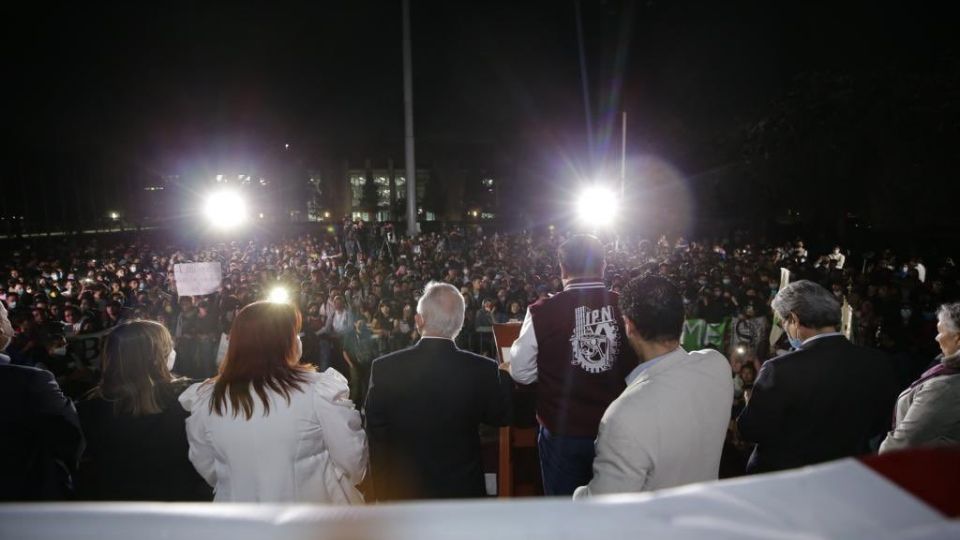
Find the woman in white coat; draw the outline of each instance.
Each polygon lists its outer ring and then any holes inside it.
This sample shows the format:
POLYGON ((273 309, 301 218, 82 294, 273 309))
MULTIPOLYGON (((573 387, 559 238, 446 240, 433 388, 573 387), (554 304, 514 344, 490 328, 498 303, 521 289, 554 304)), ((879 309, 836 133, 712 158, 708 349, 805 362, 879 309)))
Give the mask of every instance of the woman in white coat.
POLYGON ((228 352, 217 377, 192 386, 180 396, 180 402, 191 414, 186 421, 190 460, 198 471, 215 490, 215 501, 275 502, 362 503, 362 497, 355 487, 362 480, 366 470, 368 454, 360 417, 349 398, 348 382, 333 369, 317 374, 312 367, 299 364, 302 348, 298 334, 301 326, 301 315, 295 307, 286 303, 256 302, 240 311, 231 328, 228 352))

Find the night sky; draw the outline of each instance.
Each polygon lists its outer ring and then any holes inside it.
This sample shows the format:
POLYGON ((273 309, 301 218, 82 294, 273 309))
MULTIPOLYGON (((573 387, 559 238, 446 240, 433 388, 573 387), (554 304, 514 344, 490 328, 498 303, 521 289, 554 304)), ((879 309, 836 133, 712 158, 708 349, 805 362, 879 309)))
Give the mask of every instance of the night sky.
MULTIPOLYGON (((592 157, 587 146, 574 1, 526 2, 412 1, 415 108, 418 164, 447 160, 460 166, 500 170, 516 184, 533 190, 565 178, 614 167, 619 156, 619 110, 630 114, 628 149, 633 170, 640 156, 656 156, 692 185, 701 182, 720 192, 749 191, 749 205, 766 205, 797 189, 794 164, 827 163, 802 176, 822 178, 824 188, 855 176, 835 198, 856 199, 857 211, 886 216, 898 191, 871 200, 874 184, 911 175, 934 187, 956 183, 958 40, 954 19, 944 10, 914 2, 856 2, 582 1, 587 70, 596 144, 592 157), (833 156, 852 156, 839 171, 833 156), (751 187, 789 185, 789 190, 751 187)), ((289 142, 305 167, 365 159, 403 161, 403 127, 400 1, 346 2, 63 4, 21 8, 4 16, 6 146, 3 171, 4 212, 30 212, 36 197, 69 192, 77 181, 103 198, 128 180, 268 160, 289 142)))

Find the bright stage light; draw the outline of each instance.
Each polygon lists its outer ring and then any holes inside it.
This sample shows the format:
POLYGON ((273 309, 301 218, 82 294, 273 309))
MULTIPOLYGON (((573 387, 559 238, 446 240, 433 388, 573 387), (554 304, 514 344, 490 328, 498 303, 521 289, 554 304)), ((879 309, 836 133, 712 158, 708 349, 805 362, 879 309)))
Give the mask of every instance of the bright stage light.
POLYGON ((616 217, 618 206, 618 199, 614 192, 602 186, 597 185, 586 188, 581 194, 577 204, 577 213, 580 220, 585 224, 595 227, 605 227, 611 225, 616 217))
POLYGON ((210 223, 216 227, 225 229, 235 227, 241 224, 246 218, 246 204, 242 197, 236 192, 228 190, 223 190, 212 193, 208 195, 204 206, 204 213, 210 223))
POLYGON ((290 303, 290 296, 289 292, 286 288, 279 286, 275 287, 269 292, 268 299, 269 302, 278 303, 290 303))
POLYGON ((746 353, 746 349, 745 347, 741 345, 736 347, 736 353, 739 355, 743 355, 746 353))

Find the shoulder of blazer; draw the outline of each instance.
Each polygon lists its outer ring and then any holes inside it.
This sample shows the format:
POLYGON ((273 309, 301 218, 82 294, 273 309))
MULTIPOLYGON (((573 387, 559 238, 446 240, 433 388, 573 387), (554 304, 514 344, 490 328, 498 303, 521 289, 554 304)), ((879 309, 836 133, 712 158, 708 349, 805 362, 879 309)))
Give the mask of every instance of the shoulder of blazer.
POLYGON ((376 358, 371 363, 371 370, 377 368, 381 370, 396 363, 397 360, 401 360, 414 354, 414 345, 376 358))
POLYGON ((947 394, 951 392, 960 392, 960 374, 953 374, 951 375, 942 375, 930 378, 913 388, 907 388, 903 393, 911 392, 915 393, 921 389, 928 391, 932 391, 939 395, 942 394, 947 394))
POLYGON ((769 364, 770 368, 776 369, 798 361, 803 361, 803 358, 809 354, 810 350, 798 349, 779 356, 774 357, 767 360, 761 365, 761 369, 769 364))
POLYGON ((477 354, 472 352, 460 349, 456 353, 483 369, 488 369, 491 367, 496 369, 498 366, 497 361, 482 355, 477 354))
POLYGON ((0 366, 0 372, 9 377, 18 376, 21 378, 28 378, 44 380, 49 380, 54 378, 52 372, 38 367, 15 364, 4 364, 0 366))

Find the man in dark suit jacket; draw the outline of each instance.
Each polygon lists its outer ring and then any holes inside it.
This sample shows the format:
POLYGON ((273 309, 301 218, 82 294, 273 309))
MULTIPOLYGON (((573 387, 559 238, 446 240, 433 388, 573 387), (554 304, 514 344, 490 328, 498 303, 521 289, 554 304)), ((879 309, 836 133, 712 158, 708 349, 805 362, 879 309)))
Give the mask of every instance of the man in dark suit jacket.
POLYGON ((0 367, 0 442, 0 500, 60 500, 72 497, 72 475, 75 471, 83 448, 83 438, 76 411, 71 401, 63 395, 52 373, 38 368, 7 364, 0 367))
POLYGON ((493 360, 458 349, 454 341, 463 324, 465 304, 460 292, 449 284, 429 283, 419 301, 415 321, 422 338, 415 346, 378 358, 372 363, 370 385, 365 405, 366 421, 370 453, 370 473, 374 493, 367 499, 388 500, 481 497, 486 494, 481 456, 480 424, 498 426, 507 423, 509 402, 501 384, 500 371, 493 360))
POLYGON ((851 344, 838 330, 840 326, 840 305, 831 293, 816 283, 804 280, 792 283, 782 289, 772 302, 772 307, 795 351, 766 362, 760 370, 747 404, 737 421, 741 437, 757 444, 747 466, 748 473, 767 472, 799 467, 872 452, 874 439, 883 434, 890 425, 892 411, 899 390, 890 361, 883 353, 851 344))

